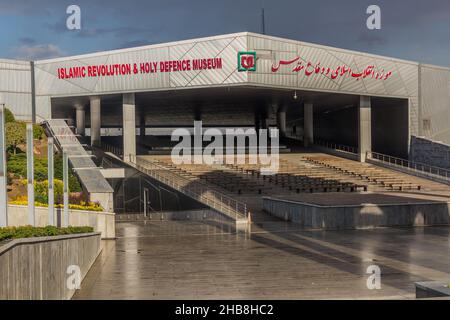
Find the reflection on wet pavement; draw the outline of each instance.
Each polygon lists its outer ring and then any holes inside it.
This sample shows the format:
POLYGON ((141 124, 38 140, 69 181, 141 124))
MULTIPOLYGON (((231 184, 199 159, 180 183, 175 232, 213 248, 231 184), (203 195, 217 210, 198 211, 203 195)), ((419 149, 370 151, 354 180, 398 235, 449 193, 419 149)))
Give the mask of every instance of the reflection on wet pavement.
POLYGON ((117 224, 118 240, 104 242, 103 252, 83 282, 81 290, 75 295, 74 299, 307 299, 335 298, 340 299, 379 298, 414 298, 414 282, 429 280, 448 280, 450 276, 450 227, 406 228, 390 228, 371 230, 333 231, 302 231, 294 224, 283 222, 267 222, 253 225, 249 233, 237 233, 231 228, 212 222, 172 221, 146 221, 142 222, 123 222, 117 224), (369 265, 378 265, 381 269, 381 290, 368 290, 366 283, 369 276, 366 272, 369 265))

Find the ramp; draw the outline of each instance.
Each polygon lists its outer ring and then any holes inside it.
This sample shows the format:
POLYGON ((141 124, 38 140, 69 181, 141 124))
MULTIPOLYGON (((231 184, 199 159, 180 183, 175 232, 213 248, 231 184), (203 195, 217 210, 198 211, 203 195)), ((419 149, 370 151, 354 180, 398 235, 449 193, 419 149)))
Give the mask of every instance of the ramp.
POLYGON ((91 201, 96 201, 101 204, 105 211, 113 212, 113 190, 102 174, 100 170, 92 160, 91 157, 80 143, 77 137, 63 119, 51 119, 46 122, 48 133, 52 136, 57 147, 62 151, 67 153, 70 164, 77 175, 84 189, 88 192, 91 201))

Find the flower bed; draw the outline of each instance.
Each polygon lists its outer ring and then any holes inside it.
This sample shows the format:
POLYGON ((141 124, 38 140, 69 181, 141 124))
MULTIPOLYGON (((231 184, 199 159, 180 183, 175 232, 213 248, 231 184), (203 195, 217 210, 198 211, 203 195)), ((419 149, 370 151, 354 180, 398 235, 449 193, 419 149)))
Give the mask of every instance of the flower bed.
MULTIPOLYGON (((98 203, 89 202, 85 202, 81 201, 80 204, 69 204, 69 209, 77 210, 92 211, 100 212, 104 210, 103 209, 98 203)), ((17 200, 10 201, 9 204, 14 205, 28 205, 28 203, 26 199, 25 200, 21 199, 17 199, 17 200)), ((48 203, 35 202, 35 206, 38 207, 48 207, 48 203)), ((63 208, 63 204, 55 204, 55 208, 63 208)))

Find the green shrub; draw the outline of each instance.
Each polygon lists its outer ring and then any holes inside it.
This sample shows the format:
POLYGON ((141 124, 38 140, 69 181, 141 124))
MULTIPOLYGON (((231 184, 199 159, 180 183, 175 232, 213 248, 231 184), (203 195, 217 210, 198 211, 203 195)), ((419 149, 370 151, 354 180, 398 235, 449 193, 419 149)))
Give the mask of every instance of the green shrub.
MULTIPOLYGON (((55 179, 63 180, 63 158, 61 154, 59 154, 54 156, 54 175, 55 179)), ((69 188, 70 192, 80 192, 82 191, 81 186, 77 178, 73 173, 72 171, 69 171, 69 188)))
MULTIPOLYGON (((7 163, 7 167, 8 173, 13 174, 17 178, 25 178, 27 174, 26 155, 27 154, 21 153, 22 154, 10 155, 7 163)), ((34 179, 37 181, 44 181, 48 179, 48 158, 40 158, 34 157, 34 179)), ((55 155, 54 160, 54 178, 62 181, 63 177, 63 163, 61 155, 55 155)), ((69 171, 69 188, 70 192, 81 192, 81 186, 77 178, 72 171, 69 171)))
POLYGON ((74 227, 70 226, 66 228, 60 228, 52 226, 41 227, 24 226, 20 227, 12 227, 0 228, 0 241, 12 239, 25 238, 35 237, 52 236, 69 234, 90 233, 94 231, 92 227, 85 226, 81 227, 74 227))
POLYGON ((33 127, 33 139, 40 140, 44 137, 45 133, 44 128, 37 124, 34 124, 33 127))
POLYGON ((9 174, 13 174, 14 176, 18 178, 22 178, 26 177, 26 154, 18 154, 16 155, 10 155, 7 162, 7 170, 9 174))
POLYGON ((5 108, 4 112, 5 120, 5 125, 6 123, 15 122, 15 118, 13 114, 10 110, 11 109, 5 108))
POLYGON ((48 203, 48 184, 44 182, 40 182, 36 181, 34 183, 35 197, 35 201, 37 202, 48 203))
MULTIPOLYGON (((48 180, 44 180, 46 181, 35 181, 34 183, 35 195, 35 201, 37 202, 44 203, 48 203, 48 180)), ((55 179, 54 182, 54 202, 57 203, 59 199, 62 199, 63 193, 63 181, 55 179)))

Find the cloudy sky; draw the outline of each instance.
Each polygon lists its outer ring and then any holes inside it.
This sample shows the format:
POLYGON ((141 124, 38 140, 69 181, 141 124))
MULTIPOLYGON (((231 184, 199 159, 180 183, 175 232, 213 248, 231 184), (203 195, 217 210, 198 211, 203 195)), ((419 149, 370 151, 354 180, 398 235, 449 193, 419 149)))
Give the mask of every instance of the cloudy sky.
POLYGON ((267 34, 327 45, 441 65, 450 66, 450 0, 284 0, 180 0, 73 0, 69 1, 61 0, 0 0, 0 58, 39 59, 92 52, 243 31, 261 32, 261 7, 265 6, 267 34), (373 3, 381 7, 382 29, 373 31, 366 28, 366 8, 373 3), (81 30, 70 31, 66 27, 66 9, 71 3, 81 7, 81 30))

